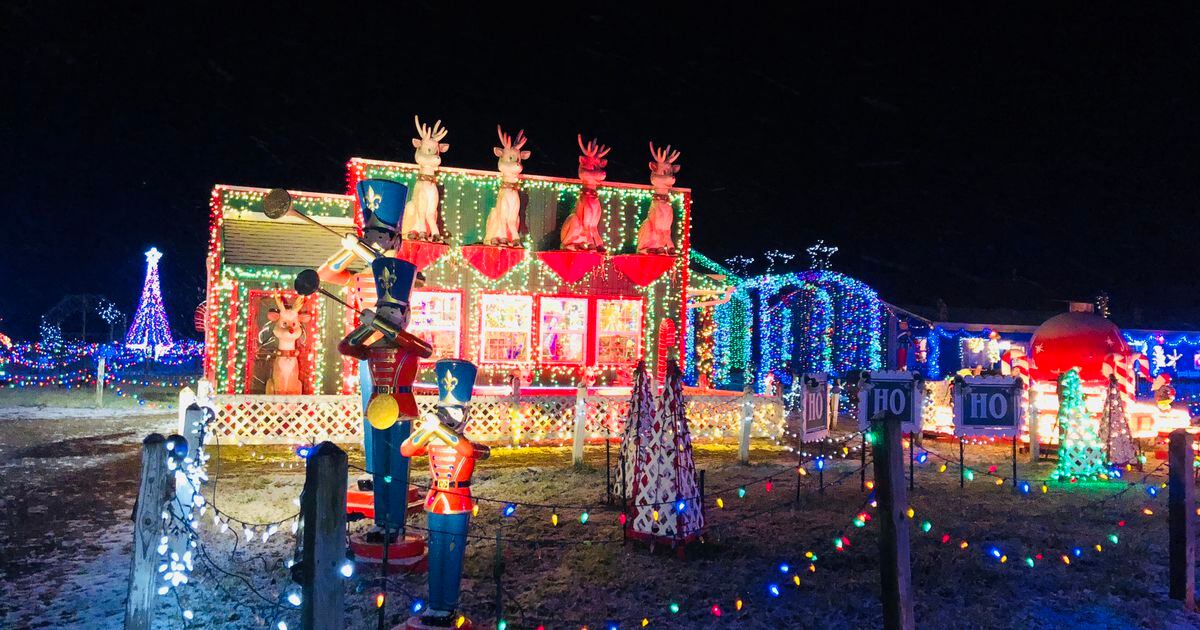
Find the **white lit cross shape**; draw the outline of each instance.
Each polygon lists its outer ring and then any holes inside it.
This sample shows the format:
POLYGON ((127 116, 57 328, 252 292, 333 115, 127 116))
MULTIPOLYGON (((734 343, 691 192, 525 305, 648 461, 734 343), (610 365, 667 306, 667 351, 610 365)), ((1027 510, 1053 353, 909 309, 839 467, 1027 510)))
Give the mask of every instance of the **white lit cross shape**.
POLYGON ((155 247, 153 247, 145 253, 148 264, 155 267, 162 256, 162 253, 155 247))
POLYGON ((836 246, 826 245, 823 239, 818 241, 806 250, 810 258, 810 267, 817 270, 829 270, 831 266, 830 258, 839 250, 836 246))
POLYGON ((1165 356, 1166 361, 1165 367, 1176 368, 1178 360, 1183 356, 1175 349, 1173 349, 1171 354, 1165 356))

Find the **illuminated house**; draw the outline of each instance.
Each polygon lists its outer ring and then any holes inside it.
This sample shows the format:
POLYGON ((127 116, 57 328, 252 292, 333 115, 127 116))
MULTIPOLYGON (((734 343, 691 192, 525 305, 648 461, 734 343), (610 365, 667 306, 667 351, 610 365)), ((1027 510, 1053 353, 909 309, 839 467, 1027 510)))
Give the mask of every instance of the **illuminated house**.
MULTIPOLYGON (((514 377, 523 377, 522 395, 573 393, 578 384, 599 388, 628 385, 635 363, 644 359, 652 371, 662 373, 670 356, 687 363, 689 309, 685 291, 689 281, 691 191, 673 187, 667 197, 675 215, 672 228, 677 255, 636 254, 637 233, 655 194, 650 185, 602 183, 596 191, 604 212, 599 226, 607 253, 560 251, 558 231, 581 193, 581 180, 529 175, 520 176, 522 248, 481 246, 487 217, 502 185, 499 172, 441 167, 436 177, 440 192, 439 221, 446 242, 406 241, 398 256, 415 262, 426 281, 412 293, 410 331, 426 339, 436 349, 417 381, 429 385, 434 359, 459 356, 480 365, 479 393, 508 394, 514 377)), ((338 236, 290 215, 272 221, 261 212, 267 189, 219 185, 212 190, 205 333, 205 375, 221 398, 231 435, 244 439, 289 435, 356 436, 361 415, 357 398, 357 364, 338 355, 336 343, 356 322, 353 312, 327 298, 311 296, 302 305, 304 335, 296 346, 303 389, 299 396, 266 396, 265 387, 277 356, 271 317, 278 296, 290 307, 293 303, 292 279, 302 269, 318 267, 339 248, 338 236), (273 425, 288 423, 286 432, 273 425)), ((361 214, 352 195, 293 192, 294 208, 341 233, 361 229, 361 214)), ((410 196, 419 171, 416 164, 352 158, 347 165, 350 191, 362 179, 388 179, 409 185, 410 196)), ((373 287, 353 286, 340 289, 342 299, 361 308, 373 302, 373 287)))

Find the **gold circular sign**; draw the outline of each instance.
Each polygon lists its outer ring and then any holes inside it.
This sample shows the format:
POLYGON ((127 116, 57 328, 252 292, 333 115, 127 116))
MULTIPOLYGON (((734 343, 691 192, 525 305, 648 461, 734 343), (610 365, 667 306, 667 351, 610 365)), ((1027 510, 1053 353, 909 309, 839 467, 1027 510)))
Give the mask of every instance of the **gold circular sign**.
POLYGON ((373 397, 370 401, 367 408, 367 417, 371 426, 379 430, 386 430, 396 423, 399 417, 400 411, 397 401, 390 395, 385 394, 381 394, 373 397))

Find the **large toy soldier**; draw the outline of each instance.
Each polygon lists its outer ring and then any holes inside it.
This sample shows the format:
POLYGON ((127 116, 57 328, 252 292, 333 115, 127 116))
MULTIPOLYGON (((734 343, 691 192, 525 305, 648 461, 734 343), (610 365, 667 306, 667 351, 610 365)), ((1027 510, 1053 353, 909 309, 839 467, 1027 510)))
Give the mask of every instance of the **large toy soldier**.
MULTIPOLYGON (((407 195, 407 186, 387 180, 363 180, 357 186, 358 201, 363 214, 363 234, 361 240, 348 234, 342 241, 343 248, 328 259, 318 271, 321 280, 335 284, 356 286, 360 294, 373 283, 377 296, 373 321, 365 321, 338 345, 343 355, 360 359, 359 374, 364 413, 364 448, 367 472, 372 475, 375 528, 366 536, 367 542, 382 543, 382 529, 403 528, 408 498, 409 465, 407 458, 399 456, 398 446, 410 433, 412 419, 419 415, 411 389, 418 367, 418 358, 430 357, 427 346, 407 345, 385 333, 387 329, 404 332, 409 318, 408 302, 413 285, 415 269, 411 263, 394 259, 394 253, 400 238, 397 232, 407 195), (351 270, 358 259, 390 261, 355 274, 351 270), (375 410, 374 421, 370 412, 372 403, 375 410)), ((372 306, 360 297, 359 308, 372 306)), ((399 339, 413 339, 406 335, 399 339)))
MULTIPOLYGON (((378 297, 373 312, 365 310, 362 324, 347 335, 337 346, 341 354, 365 361, 372 386, 372 392, 366 406, 368 428, 367 455, 376 481, 374 485, 375 523, 377 528, 401 528, 405 521, 409 468, 407 459, 400 455, 399 446, 409 435, 412 421, 419 413, 412 390, 420 359, 432 356, 432 349, 421 340, 404 331, 409 317, 409 299, 415 277, 415 267, 411 262, 381 256, 371 264, 378 297)), ((367 542, 375 542, 375 536, 369 536, 367 542)))
MULTIPOLYGON (((409 619, 407 626, 410 630, 456 626, 462 567, 469 521, 474 504, 470 489, 471 479, 476 461, 486 459, 490 453, 488 447, 470 442, 464 435, 468 417, 468 408, 477 374, 477 366, 464 360, 446 359, 436 362, 435 371, 439 392, 437 410, 426 414, 419 428, 401 445, 400 452, 407 457, 428 455, 431 475, 430 489, 425 502, 429 534, 429 598, 426 614, 409 619)), ((470 628, 470 621, 465 621, 459 628, 470 628)))

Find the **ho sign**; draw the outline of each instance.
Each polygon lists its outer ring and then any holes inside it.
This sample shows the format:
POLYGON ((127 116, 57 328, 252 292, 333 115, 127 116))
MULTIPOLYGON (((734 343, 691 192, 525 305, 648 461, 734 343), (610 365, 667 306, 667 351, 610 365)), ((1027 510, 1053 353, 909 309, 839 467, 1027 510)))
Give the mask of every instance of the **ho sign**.
POLYGON ((803 381, 802 388, 803 441, 807 442, 827 437, 830 423, 830 404, 828 375, 824 373, 805 374, 797 379, 803 381))
POLYGON ((859 427, 863 430, 869 428, 870 420, 880 414, 889 419, 900 418, 902 431, 913 432, 921 420, 921 409, 923 397, 923 389, 914 378, 914 374, 906 371, 880 371, 871 373, 860 385, 859 400, 859 427))
POLYGON ((998 436, 1011 437, 1016 435, 1023 419, 1021 382, 1014 377, 965 377, 960 381, 955 381, 953 398, 955 434, 961 436, 998 436))

